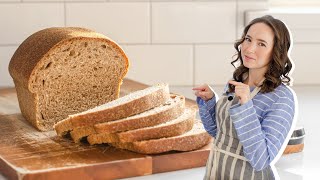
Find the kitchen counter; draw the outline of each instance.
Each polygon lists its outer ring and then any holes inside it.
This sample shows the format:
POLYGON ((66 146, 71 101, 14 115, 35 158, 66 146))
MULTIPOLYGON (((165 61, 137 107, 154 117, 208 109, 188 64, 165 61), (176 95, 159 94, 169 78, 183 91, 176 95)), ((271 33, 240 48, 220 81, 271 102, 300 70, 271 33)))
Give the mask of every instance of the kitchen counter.
MULTIPOLYGON (((280 178, 286 180, 286 179, 291 180, 313 179, 317 176, 320 171, 320 157, 318 154, 319 148, 319 144, 320 130, 317 129, 320 128, 320 121, 316 118, 320 100, 320 96, 318 93, 320 90, 320 86, 297 86, 293 88, 297 95, 299 103, 299 110, 298 121, 297 125, 302 125, 305 129, 306 133, 305 142, 305 147, 303 152, 286 155, 283 155, 276 164, 276 167, 278 171, 280 178)), ((142 176, 130 178, 125 178, 128 180, 143 180, 172 179, 177 180, 181 179, 186 180, 202 179, 205 171, 205 167, 196 168, 162 173, 152 175, 142 176)), ((170 87, 172 92, 180 93, 184 95, 188 98, 194 99, 194 95, 192 94, 191 87, 170 87)), ((217 87, 216 90, 218 94, 221 94, 222 87, 217 87)), ((0 180, 6 179, 0 175, 0 180)))
MULTIPOLYGON (((305 146, 302 152, 285 155, 282 156, 275 165, 281 180, 309 180, 316 179, 320 171, 320 157, 319 153, 320 145, 319 141, 320 133, 320 120, 317 118, 320 104, 320 86, 296 86, 291 89, 295 90, 298 100, 299 105, 298 112, 298 119, 297 126, 303 126, 306 133, 305 141, 304 142, 305 146)), ((197 168, 164 173, 158 174, 139 177, 127 178, 125 180, 163 180, 161 179, 187 180, 202 179, 205 172, 205 166, 200 168, 197 168)), ((191 89, 193 87, 171 87, 171 91, 183 94, 188 98, 193 99, 195 98, 191 89)), ((217 93, 221 94, 223 87, 219 86, 214 88, 217 93)))
MULTIPOLYGON (((173 151, 159 154, 151 155, 141 154, 116 148, 106 145, 97 145, 91 146, 86 143, 74 143, 71 139, 58 137, 55 131, 40 132, 30 125, 21 114, 18 104, 16 93, 14 88, 5 88, 0 90, 0 172, 3 172, 8 178, 15 179, 55 179, 59 178, 66 179, 117 179, 178 170, 204 166, 210 150, 210 144, 192 151, 184 152, 173 151)), ((149 86, 131 80, 125 79, 121 87, 120 96, 148 87, 149 86)), ((186 108, 195 109, 197 107, 194 101, 186 99, 185 104, 186 108)))

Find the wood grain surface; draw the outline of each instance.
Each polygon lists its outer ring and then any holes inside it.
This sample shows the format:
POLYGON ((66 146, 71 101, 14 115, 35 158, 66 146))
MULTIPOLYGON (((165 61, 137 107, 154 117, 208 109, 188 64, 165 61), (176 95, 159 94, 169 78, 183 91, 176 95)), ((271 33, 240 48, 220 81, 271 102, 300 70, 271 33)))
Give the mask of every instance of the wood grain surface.
MULTIPOLYGON (((43 132, 39 132, 28 123, 21 115, 14 87, 10 89, 0 89, 0 172, 10 179, 109 179, 116 179, 177 170, 204 166, 209 153, 210 145, 204 147, 198 150, 189 152, 172 152, 155 155, 144 155, 124 150, 120 150, 106 145, 99 145, 91 146, 85 143, 77 144, 68 139, 57 137, 55 131, 43 132)), ((121 87, 121 96, 140 89, 146 88, 146 85, 130 80, 126 79, 121 87)), ((195 102, 191 100, 186 100, 186 106, 196 108, 195 102)))

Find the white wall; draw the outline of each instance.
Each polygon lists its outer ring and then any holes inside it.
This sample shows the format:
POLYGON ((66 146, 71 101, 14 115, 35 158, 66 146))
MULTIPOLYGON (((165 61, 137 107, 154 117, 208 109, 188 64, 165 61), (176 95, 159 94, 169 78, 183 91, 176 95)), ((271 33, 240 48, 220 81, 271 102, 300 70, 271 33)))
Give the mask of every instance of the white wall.
MULTIPOLYGON (((230 62, 234 54, 233 43, 240 36, 246 20, 256 15, 254 14, 248 15, 247 11, 268 9, 268 0, 142 0, 112 0, 108 1, 98 0, 70 0, 66 1, 60 0, 0 0, 0 87, 14 86, 12 80, 8 73, 8 64, 12 55, 21 42, 33 33, 46 27, 61 26, 79 26, 89 28, 106 35, 120 44, 127 54, 131 62, 131 67, 127 76, 138 81, 149 84, 166 81, 171 85, 191 86, 197 84, 205 83, 223 85, 231 76, 232 68, 230 62)), ((320 84, 320 79, 310 75, 317 72, 317 67, 320 63, 317 53, 320 49, 320 38, 305 38, 299 31, 299 41, 295 43, 292 56, 296 63, 296 69, 294 74, 295 84, 320 84)), ((317 31, 319 26, 307 27, 309 31, 317 31)), ((314 35, 320 36, 320 32, 314 35)), ((303 17, 298 19, 304 21, 303 17)))

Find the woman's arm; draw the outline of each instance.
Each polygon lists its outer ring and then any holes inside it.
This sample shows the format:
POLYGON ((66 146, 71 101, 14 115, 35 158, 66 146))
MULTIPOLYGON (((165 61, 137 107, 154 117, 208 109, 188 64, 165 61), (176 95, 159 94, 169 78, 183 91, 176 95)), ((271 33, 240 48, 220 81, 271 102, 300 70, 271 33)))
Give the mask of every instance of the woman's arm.
MULTIPOLYGON (((248 160, 255 170, 261 170, 268 166, 276 156, 280 150, 285 140, 289 134, 293 121, 295 108, 294 98, 291 92, 289 90, 284 93, 274 93, 277 98, 271 99, 264 95, 258 100, 268 106, 265 111, 263 119, 260 124, 260 122, 251 99, 246 103, 242 105, 238 104, 230 108, 229 112, 241 143, 243 146, 245 156, 248 160)), ((258 102, 256 106, 259 106, 258 102)))
POLYGON ((217 129, 215 118, 215 111, 216 101, 217 99, 215 95, 213 98, 207 101, 205 101, 199 97, 197 97, 197 105, 198 103, 200 117, 206 131, 213 137, 217 136, 216 135, 217 129))

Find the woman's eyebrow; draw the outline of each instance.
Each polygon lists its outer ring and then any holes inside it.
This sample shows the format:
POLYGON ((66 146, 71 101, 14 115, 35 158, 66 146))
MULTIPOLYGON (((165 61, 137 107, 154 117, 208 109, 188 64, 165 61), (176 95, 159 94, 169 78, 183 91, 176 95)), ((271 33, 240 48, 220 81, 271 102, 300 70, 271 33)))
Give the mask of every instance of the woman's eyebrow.
MULTIPOLYGON (((261 39, 257 39, 257 40, 265 43, 268 44, 265 40, 261 39)), ((253 38, 251 36, 247 34, 246 36, 250 38, 251 39, 253 38)))

